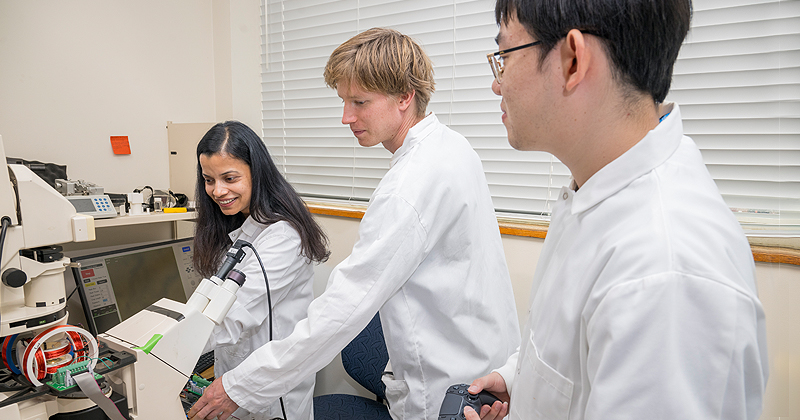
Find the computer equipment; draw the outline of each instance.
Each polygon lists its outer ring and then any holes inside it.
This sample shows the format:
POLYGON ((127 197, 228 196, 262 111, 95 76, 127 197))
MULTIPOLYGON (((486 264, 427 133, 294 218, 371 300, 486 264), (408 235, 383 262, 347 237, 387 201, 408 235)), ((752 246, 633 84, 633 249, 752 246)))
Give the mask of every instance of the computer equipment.
POLYGON ((102 333, 149 306, 162 298, 166 298, 185 303, 203 278, 194 270, 192 263, 193 240, 189 238, 140 246, 72 258, 72 261, 81 265, 72 269, 72 274, 75 280, 87 322, 86 329, 95 335, 102 333))
MULTIPOLYGON (((215 359, 214 351, 213 350, 206 353, 202 354, 195 365, 194 372, 198 374, 202 374, 206 370, 214 365, 215 359)), ((213 377, 213 371, 212 374, 213 377)))

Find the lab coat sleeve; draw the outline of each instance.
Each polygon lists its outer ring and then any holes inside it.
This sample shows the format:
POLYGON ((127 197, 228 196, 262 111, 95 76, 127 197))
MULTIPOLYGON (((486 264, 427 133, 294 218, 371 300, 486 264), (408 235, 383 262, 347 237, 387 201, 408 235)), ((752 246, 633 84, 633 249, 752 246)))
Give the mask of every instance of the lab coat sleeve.
POLYGON ((587 401, 585 419, 661 418, 668 419, 758 419, 766 379, 765 345, 756 325, 765 321, 760 303, 741 291, 714 280, 677 273, 666 273, 620 284, 609 291, 587 322, 588 353, 586 365, 591 390, 587 401))
MULTIPOLYGON (((264 276, 257 258, 253 254, 251 248, 246 248, 246 260, 244 264, 236 268, 246 275, 246 282, 237 292, 237 298, 220 325, 215 326, 213 332, 203 352, 208 351, 216 347, 236 344, 246 332, 254 330, 267 323, 269 311, 264 276)), ((281 231, 277 233, 265 230, 251 243, 258 251, 267 273, 271 295, 272 307, 277 306, 287 295, 292 286, 292 281, 297 278, 296 272, 304 267, 305 259, 301 254, 300 237, 293 230, 289 232, 281 231)))
POLYGON ((240 406, 252 412, 259 411, 294 387, 301 381, 324 367, 363 329, 387 300, 400 289, 425 257, 426 233, 414 208, 397 195, 378 195, 372 197, 371 203, 359 227, 359 238, 350 256, 333 269, 326 291, 311 303, 307 318, 297 324, 292 334, 285 339, 268 343, 255 351, 237 367, 222 376, 223 385, 230 398, 240 406))
POLYGON ((517 368, 517 364, 519 356, 519 346, 516 352, 511 355, 503 366, 494 371, 498 373, 503 377, 506 387, 508 393, 511 394, 513 384, 513 380, 517 368))

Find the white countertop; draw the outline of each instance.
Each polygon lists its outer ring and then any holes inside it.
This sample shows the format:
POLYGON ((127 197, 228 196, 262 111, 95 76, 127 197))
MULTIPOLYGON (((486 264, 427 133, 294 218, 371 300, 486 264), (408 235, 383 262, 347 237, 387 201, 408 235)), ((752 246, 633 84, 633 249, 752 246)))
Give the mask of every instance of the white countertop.
POLYGON ((196 212, 174 213, 165 213, 159 212, 133 216, 127 215, 110 218, 94 219, 95 228, 131 225, 164 222, 187 221, 195 220, 196 212))

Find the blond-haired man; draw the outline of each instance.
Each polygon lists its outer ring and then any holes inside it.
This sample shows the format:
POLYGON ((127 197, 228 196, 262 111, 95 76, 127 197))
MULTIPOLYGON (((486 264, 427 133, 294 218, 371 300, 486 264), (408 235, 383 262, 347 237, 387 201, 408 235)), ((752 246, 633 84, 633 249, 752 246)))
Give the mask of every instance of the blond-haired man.
POLYGON ((464 137, 442 125, 433 113, 426 114, 426 107, 434 88, 432 65, 421 47, 404 34, 388 29, 370 29, 340 45, 330 57, 324 73, 327 84, 336 89, 344 104, 342 124, 348 124, 362 146, 369 147, 381 144, 393 154, 389 170, 376 188, 359 229, 359 239, 350 255, 333 270, 325 292, 310 304, 308 319, 300 322, 288 339, 272 342, 255 351, 247 360, 212 385, 190 414, 198 418, 218 416, 223 420, 240 405, 252 412, 272 402, 305 378, 325 366, 380 312, 392 373, 383 377, 390 414, 395 419, 436 419, 448 385, 467 382, 501 366, 519 345, 519 330, 514 300, 497 224, 481 162, 464 137))

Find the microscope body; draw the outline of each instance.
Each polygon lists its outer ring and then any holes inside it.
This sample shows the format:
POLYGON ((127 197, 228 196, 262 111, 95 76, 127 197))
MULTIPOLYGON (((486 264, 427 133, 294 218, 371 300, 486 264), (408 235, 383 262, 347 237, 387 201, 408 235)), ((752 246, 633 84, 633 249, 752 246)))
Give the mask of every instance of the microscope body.
MULTIPOLYGON (((60 243, 89 241, 94 239, 94 222, 91 216, 77 214, 73 206, 67 200, 24 165, 7 165, 7 170, 0 169, 0 217, 7 218, 7 226, 0 264, 0 337, 20 333, 66 322, 66 298, 63 273, 70 260, 55 252, 46 254, 36 249, 60 243), (30 257, 21 255, 20 250, 29 250, 30 257)), ((5 162, 5 154, 0 137, 0 156, 5 162)))
MULTIPOLYGON (((85 338, 72 341, 86 343, 95 339, 83 329, 66 325, 68 317, 63 273, 71 261, 49 246, 70 242, 90 241, 95 239, 94 220, 91 216, 78 214, 70 202, 25 166, 12 164, 0 172, 0 218, 5 229, 0 260, 0 343, 16 342, 16 360, 21 367, 25 345, 17 337, 38 337, 59 327, 85 333, 85 338)), ((216 324, 220 323, 235 300, 235 293, 244 281, 244 275, 232 269, 245 255, 238 241, 228 254, 221 270, 209 279, 204 279, 186 304, 163 298, 98 337, 99 347, 110 350, 110 354, 123 354, 131 362, 105 372, 103 376, 110 389, 126 398, 128 405, 115 414, 103 409, 109 418, 182 420, 185 415, 179 396, 216 324)), ((50 391, 35 378, 30 382, 34 391, 30 397, 19 398, 16 391, 5 392, 0 386, 0 418, 4 420, 45 420, 63 413, 73 413, 95 408, 96 404, 88 398, 64 398, 50 391)), ((5 150, 0 136, 0 159, 5 160, 5 150)), ((95 359, 89 370, 102 367, 95 359)), ((5 346, 2 356, 13 352, 5 346)), ((33 351, 45 350, 44 344, 33 351)), ((20 378, 24 373, 12 372, 20 378)))
POLYGON ((178 395, 192 374, 193 369, 215 326, 220 323, 236 299, 236 292, 246 279, 242 273, 232 269, 236 262, 241 262, 245 252, 236 243, 225 261, 237 261, 232 263, 225 263, 216 276, 203 280, 186 304, 164 298, 98 337, 99 341, 114 350, 134 353, 137 363, 106 375, 115 391, 127 396, 131 405, 130 420, 158 418, 179 420, 185 418, 185 412, 178 395))
POLYGON ((131 419, 185 419, 185 412, 179 398, 180 392, 192 374, 192 370, 215 324, 200 312, 187 308, 185 304, 162 298, 149 308, 142 311, 98 337, 99 341, 112 349, 135 354, 136 363, 108 374, 106 378, 116 391, 128 397, 131 419))

